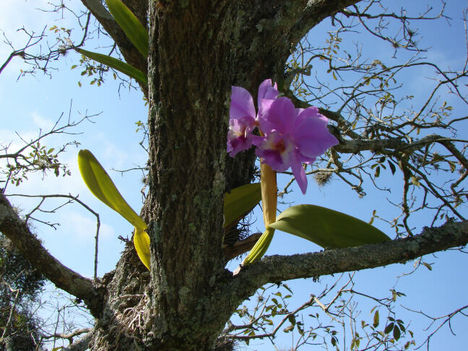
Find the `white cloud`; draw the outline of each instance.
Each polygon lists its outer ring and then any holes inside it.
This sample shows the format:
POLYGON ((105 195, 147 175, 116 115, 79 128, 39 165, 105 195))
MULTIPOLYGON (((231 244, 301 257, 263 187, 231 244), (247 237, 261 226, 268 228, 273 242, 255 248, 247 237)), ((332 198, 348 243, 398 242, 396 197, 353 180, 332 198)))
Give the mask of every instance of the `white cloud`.
MULTIPOLYGON (((94 238, 96 234, 97 225, 96 224, 96 218, 90 213, 86 215, 76 212, 70 212, 65 214, 66 218, 66 222, 63 229, 77 238, 84 239, 87 241, 94 238)), ((116 237, 114 230, 110 225, 101 222, 99 233, 99 237, 104 240, 116 237)))
POLYGON ((54 124, 54 122, 42 116, 37 112, 32 112, 32 119, 34 124, 43 131, 46 131, 51 130, 54 124))

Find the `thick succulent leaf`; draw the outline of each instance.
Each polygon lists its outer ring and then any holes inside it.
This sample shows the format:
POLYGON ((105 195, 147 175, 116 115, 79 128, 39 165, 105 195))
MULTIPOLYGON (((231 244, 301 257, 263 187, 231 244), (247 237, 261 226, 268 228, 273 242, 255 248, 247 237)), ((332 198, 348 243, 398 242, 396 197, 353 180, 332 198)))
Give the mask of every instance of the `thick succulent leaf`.
POLYGON ((90 190, 98 199, 117 212, 135 227, 141 230, 146 230, 146 224, 127 203, 124 199, 107 173, 91 152, 88 150, 80 150, 78 154, 78 165, 83 179, 90 190))
POLYGON ((141 23, 138 19, 130 10, 121 0, 106 0, 106 2, 110 12, 114 18, 117 23, 124 32, 128 38, 141 54, 146 58, 148 54, 149 39, 147 30, 141 23))
POLYGON ((224 195, 224 227, 228 227, 242 218, 247 214, 260 202, 261 198, 260 183, 254 183, 241 186, 234 189, 224 195))
POLYGON ((150 267, 150 240, 149 236, 145 231, 135 227, 135 231, 133 239, 135 248, 138 256, 142 262, 148 269, 149 271, 150 267))
POLYGON ((75 49, 80 53, 100 63, 108 66, 122 73, 127 75, 132 78, 145 85, 147 85, 147 76, 143 72, 132 66, 128 64, 113 57, 102 54, 97 53, 88 51, 83 49, 75 49))
POLYGON ((269 226, 265 231, 258 240, 247 256, 242 263, 242 266, 247 266, 245 265, 251 264, 259 260, 266 252, 268 248, 271 243, 275 230, 269 226))
POLYGON ((378 243, 390 240, 384 233, 369 224, 358 219, 340 212, 314 205, 297 205, 289 208, 279 215, 276 222, 269 225, 269 227, 302 237, 319 245, 325 248, 340 248, 358 246, 366 244, 378 243))

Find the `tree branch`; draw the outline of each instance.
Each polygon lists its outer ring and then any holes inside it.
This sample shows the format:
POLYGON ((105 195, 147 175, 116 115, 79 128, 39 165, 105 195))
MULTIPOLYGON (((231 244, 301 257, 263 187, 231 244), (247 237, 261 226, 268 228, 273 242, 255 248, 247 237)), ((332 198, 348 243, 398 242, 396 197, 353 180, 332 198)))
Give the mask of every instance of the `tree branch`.
POLYGON ((0 192, 0 231, 10 239, 22 255, 31 262, 32 265, 59 288, 64 290, 85 302, 91 312, 94 316, 98 316, 102 309, 103 292, 99 288, 94 285, 93 281, 80 275, 62 264, 55 258, 43 247, 41 243, 31 232, 25 223, 17 214, 4 194, 0 192))
POLYGON ((466 142, 465 140, 448 138, 443 136, 433 134, 424 137, 419 140, 415 139, 408 143, 403 137, 396 137, 392 138, 390 137, 383 139, 368 139, 360 138, 357 140, 344 140, 338 145, 333 148, 340 153, 353 153, 355 154, 364 151, 370 151, 387 154, 395 153, 396 151, 409 153, 433 143, 437 142, 442 144, 447 147, 447 149, 458 156, 459 160, 464 166, 467 165, 466 160, 460 152, 455 148, 451 142, 452 141, 466 142))
MULTIPOLYGON (((340 11, 349 6, 359 2, 362 0, 308 0, 306 1, 303 0, 294 2, 297 3, 302 7, 300 15, 299 14, 288 11, 295 19, 295 25, 290 29, 289 36, 290 40, 294 47, 310 30, 324 19, 335 14, 340 11)), ((285 7, 291 7, 291 1, 285 2, 284 1, 285 7)))
POLYGON ((62 349, 64 351, 84 351, 89 349, 88 347, 90 342, 93 335, 91 332, 90 332, 80 339, 74 343, 62 349))
POLYGON ((410 237, 377 244, 349 248, 329 250, 313 253, 288 256, 270 256, 251 266, 244 267, 238 275, 234 277, 229 289, 237 301, 242 300, 250 296, 260 287, 267 283, 274 283, 292 279, 316 277, 344 272, 379 267, 395 263, 402 263, 421 256, 455 247, 463 246, 468 243, 468 221, 461 222, 448 222, 440 227, 424 228, 421 234, 410 237))

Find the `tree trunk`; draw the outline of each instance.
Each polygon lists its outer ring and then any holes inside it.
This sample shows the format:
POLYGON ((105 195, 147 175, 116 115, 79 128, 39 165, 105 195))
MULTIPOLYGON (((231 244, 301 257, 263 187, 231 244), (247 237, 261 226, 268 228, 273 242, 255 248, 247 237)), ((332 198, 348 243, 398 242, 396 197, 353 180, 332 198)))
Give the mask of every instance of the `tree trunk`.
POLYGON ((250 182, 253 176, 254 154, 246 153, 234 160, 226 160, 226 145, 231 85, 241 85, 255 94, 260 81, 269 78, 282 82, 285 64, 291 49, 306 29, 353 0, 336 2, 334 9, 325 2, 318 0, 318 11, 299 30, 291 31, 298 22, 308 18, 299 14, 308 6, 299 0, 285 7, 283 0, 270 2, 268 6, 261 3, 225 0, 215 1, 192 0, 188 1, 149 1, 149 18, 150 48, 148 64, 148 81, 150 148, 150 191, 144 214, 149 225, 148 230, 151 240, 152 261, 150 274, 138 261, 131 247, 127 248, 114 273, 103 280, 107 288, 106 303, 90 344, 92 350, 212 350, 221 331, 242 299, 231 295, 228 290, 233 276, 224 270, 225 260, 223 256, 223 193, 231 188, 250 182))
MULTIPOLYGON (((272 65, 265 65, 261 55, 253 55, 239 43, 242 19, 231 2, 191 1, 184 5, 171 5, 166 7, 160 2, 150 4, 150 52, 148 67, 150 111, 148 120, 150 133, 150 193, 145 206, 153 260, 150 275, 136 259, 131 246, 126 250, 113 276, 108 276, 106 282, 109 293, 105 310, 99 321, 91 345, 93 350, 135 350, 141 348, 149 350, 212 350, 222 329, 239 302, 223 301, 223 288, 231 277, 225 272, 223 252, 223 195, 225 190, 252 181, 254 155, 249 153, 226 164, 226 143, 231 85, 237 81, 250 88, 256 87, 261 80, 273 76, 272 65), (238 67, 249 67, 247 71, 238 67)), ((279 60, 267 58, 277 64, 279 60)))

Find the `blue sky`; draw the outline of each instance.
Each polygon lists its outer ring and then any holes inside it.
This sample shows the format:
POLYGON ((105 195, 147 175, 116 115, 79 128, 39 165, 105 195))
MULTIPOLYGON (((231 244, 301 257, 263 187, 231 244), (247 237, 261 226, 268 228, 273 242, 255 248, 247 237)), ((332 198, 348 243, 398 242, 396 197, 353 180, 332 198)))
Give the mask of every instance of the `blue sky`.
MULTIPOLYGON (((80 76, 80 69, 69 69, 80 60, 77 54, 71 53, 52 65, 59 69, 52 72, 52 80, 40 73, 17 80, 22 64, 17 57, 0 76, 0 105, 2 109, 2 122, 0 126, 0 144, 11 143, 11 150, 22 143, 15 132, 27 139, 37 136, 38 129, 48 130, 63 113, 63 121, 70 115, 73 121, 84 115, 96 115, 91 123, 85 122, 76 129, 84 134, 72 136, 59 136, 46 140, 47 146, 57 146, 74 139, 81 143, 80 148, 91 149, 111 175, 119 189, 135 210, 141 209, 142 174, 137 171, 127 173, 123 176, 111 169, 127 169, 143 165, 146 158, 145 153, 138 144, 142 136, 136 132, 136 121, 145 120, 148 113, 140 92, 133 90, 119 89, 118 84, 108 76, 103 87, 88 86, 89 80, 80 76)), ((426 256, 425 262, 435 262, 432 272, 423 267, 413 274, 396 279, 400 275, 412 270, 412 262, 357 273, 355 279, 357 283, 356 289, 380 297, 387 297, 389 289, 396 287, 407 295, 399 302, 404 306, 436 316, 446 314, 467 303, 468 287, 466 270, 467 256, 455 251, 426 256)), ((99 276, 114 268, 123 246, 116 236, 131 237, 132 227, 91 195, 80 178, 76 162, 78 148, 70 147, 63 160, 71 169, 72 175, 66 178, 36 174, 18 188, 10 186, 9 193, 49 194, 64 193, 79 194, 80 198, 100 213, 101 223, 99 262, 99 276)), ((86 276, 93 275, 95 218, 80 206, 67 206, 51 217, 43 217, 61 223, 57 230, 35 223, 34 228, 48 250, 66 265, 86 276)), ((311 203, 335 209, 368 221, 374 208, 380 215, 393 216, 396 210, 387 205, 385 198, 393 195, 369 191, 363 199, 334 178, 326 187, 317 187, 311 178, 306 196, 302 196, 297 186, 293 186, 294 193, 285 200, 298 203, 311 203)), ((15 30, 23 25, 37 31, 53 25, 75 27, 74 23, 64 14, 64 19, 35 10, 46 6, 47 0, 28 1, 4 0, 0 3, 0 28, 19 48, 26 38, 15 30)), ((447 66, 455 65, 466 57, 463 27, 460 10, 464 1, 452 1, 448 10, 454 20, 449 27, 440 21, 438 28, 424 22, 420 27, 432 48, 427 57, 447 66)), ((468 320, 459 318, 452 324, 457 335, 452 337, 446 327, 430 342, 433 350, 464 350, 468 342, 468 336, 462 332, 468 329, 468 320)), ((267 254, 289 254, 316 251, 320 248, 299 238, 278 232, 267 254)), ((295 291, 297 304, 320 290, 331 278, 324 277, 318 284, 306 279, 288 283, 295 291)), ((429 322, 399 308, 400 317, 411 322, 412 330, 420 334, 429 322)), ((408 77, 408 91, 415 95, 424 90, 425 72, 420 72, 418 77, 408 77)), ((19 198, 11 198, 15 205, 25 211, 38 202, 19 198)), ((266 341, 251 344, 249 350, 271 350, 271 345, 266 341)), ((0 42, 0 64, 12 51, 0 42)), ((262 220, 257 211, 252 231, 262 231, 262 220)), ((370 321, 369 305, 363 304, 361 317, 370 321)), ((288 336, 279 338, 279 344, 283 349, 291 345, 288 336)), ((373 44, 376 55, 388 49, 384 44, 373 44)), ((374 224, 389 234, 394 234, 382 221, 374 224)), ((421 217, 415 225, 420 229, 426 222, 421 217)), ((317 32, 329 25, 328 20, 317 32)), ((45 205, 51 208, 55 205, 50 202, 45 205)), ((461 212, 467 214, 466 206, 461 212)), ((76 29, 77 39, 80 32, 76 29)))

